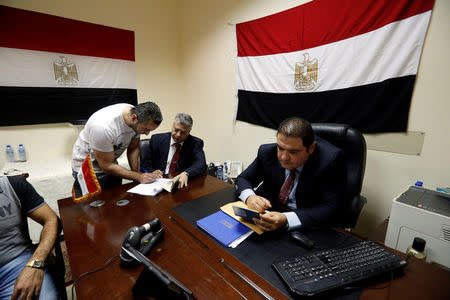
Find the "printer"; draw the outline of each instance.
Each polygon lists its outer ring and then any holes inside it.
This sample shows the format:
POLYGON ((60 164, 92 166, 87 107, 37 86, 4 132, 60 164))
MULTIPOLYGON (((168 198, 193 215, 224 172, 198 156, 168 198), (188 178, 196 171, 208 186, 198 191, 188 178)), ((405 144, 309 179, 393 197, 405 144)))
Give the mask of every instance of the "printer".
POLYGON ((406 253, 408 247, 411 246, 415 237, 420 237, 426 241, 425 249, 427 262, 433 262, 450 269, 450 195, 445 193, 439 192, 416 186, 411 186, 399 196, 393 200, 385 241, 385 245, 400 251, 406 253))

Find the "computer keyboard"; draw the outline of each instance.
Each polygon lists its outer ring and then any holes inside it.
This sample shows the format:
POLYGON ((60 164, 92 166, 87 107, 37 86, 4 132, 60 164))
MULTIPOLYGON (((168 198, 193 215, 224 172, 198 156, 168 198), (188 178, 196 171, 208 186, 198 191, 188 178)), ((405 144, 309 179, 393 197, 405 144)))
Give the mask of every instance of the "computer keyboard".
POLYGON ((405 260, 371 241, 360 241, 355 244, 342 248, 334 248, 303 256, 296 257, 276 263, 272 265, 292 292, 298 295, 311 295, 342 286, 346 286, 354 282, 387 272, 388 271, 403 267, 408 263, 405 260))

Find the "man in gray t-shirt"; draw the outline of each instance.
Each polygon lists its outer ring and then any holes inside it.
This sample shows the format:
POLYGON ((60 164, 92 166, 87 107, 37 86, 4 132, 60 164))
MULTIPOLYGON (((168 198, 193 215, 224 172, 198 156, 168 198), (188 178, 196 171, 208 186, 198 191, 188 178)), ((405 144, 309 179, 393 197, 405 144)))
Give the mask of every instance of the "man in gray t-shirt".
POLYGON ((44 262, 53 247, 57 235, 58 223, 57 217, 43 199, 23 177, 12 177, 0 176, 0 299, 30 299, 38 299, 56 299, 56 289, 46 269, 44 262), (28 231, 27 216, 43 226, 39 245, 35 248, 31 242, 28 231))

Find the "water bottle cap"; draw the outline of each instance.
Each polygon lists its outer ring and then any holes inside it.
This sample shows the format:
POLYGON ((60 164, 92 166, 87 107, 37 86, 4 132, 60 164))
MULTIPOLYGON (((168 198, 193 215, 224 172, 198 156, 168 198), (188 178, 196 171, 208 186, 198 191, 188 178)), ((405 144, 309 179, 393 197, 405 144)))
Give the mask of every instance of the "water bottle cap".
POLYGON ((425 248, 426 242, 424 239, 417 237, 415 237, 413 241, 412 248, 419 252, 423 252, 425 248))
POLYGON ((419 187, 423 185, 423 182, 421 181, 416 181, 415 186, 419 186, 419 187))
POLYGON ((7 145, 6 147, 11 147, 11 145, 7 145))
POLYGON ((19 146, 23 146, 23 144, 19 144, 19 146))

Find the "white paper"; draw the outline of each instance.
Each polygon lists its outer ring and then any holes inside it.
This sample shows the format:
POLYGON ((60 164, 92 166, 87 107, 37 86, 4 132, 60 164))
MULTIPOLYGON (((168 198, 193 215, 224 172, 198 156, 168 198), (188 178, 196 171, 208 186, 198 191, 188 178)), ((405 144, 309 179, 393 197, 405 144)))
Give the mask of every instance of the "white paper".
POLYGON ((169 181, 171 180, 169 179, 164 178, 160 178, 155 181, 156 182, 150 183, 140 184, 134 187, 127 191, 127 192, 148 196, 154 196, 160 193, 163 189, 163 185, 169 181))
POLYGON ((251 230, 250 231, 238 238, 231 243, 230 242, 229 247, 234 248, 236 247, 247 238, 255 231, 251 230))

